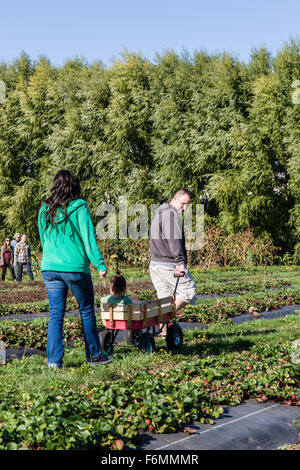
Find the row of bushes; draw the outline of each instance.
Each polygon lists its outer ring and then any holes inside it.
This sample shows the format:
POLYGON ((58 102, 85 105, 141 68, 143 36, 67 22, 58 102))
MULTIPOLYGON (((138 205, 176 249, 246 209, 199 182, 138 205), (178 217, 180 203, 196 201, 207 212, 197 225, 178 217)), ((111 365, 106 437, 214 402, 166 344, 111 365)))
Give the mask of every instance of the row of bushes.
MULTIPOLYGON (((241 231, 236 234, 227 234, 220 228, 214 225, 210 225, 205 229, 204 238, 204 246, 199 250, 187 250, 188 262, 189 266, 196 266, 207 269, 217 267, 229 267, 277 265, 293 265, 300 266, 300 243, 296 245, 294 253, 281 253, 281 249, 277 247, 269 240, 264 240, 254 236, 253 230, 249 229, 245 231, 241 231)), ((129 266, 138 268, 145 272, 147 271, 150 261, 150 241, 147 239, 108 239, 100 240, 98 243, 102 255, 110 269, 114 270, 121 266, 129 266)), ((38 254, 38 250, 32 249, 32 268, 36 276, 40 269, 41 253, 38 254)))
MULTIPOLYGON (((253 230, 249 229, 245 231, 241 231, 236 234, 227 234, 220 228, 214 225, 211 225, 205 228, 204 237, 204 247, 199 250, 188 251, 188 262, 190 266, 199 266, 203 268, 239 266, 254 266, 280 264, 288 265, 292 264, 296 265, 300 265, 300 244, 296 245, 295 253, 291 254, 287 253, 283 254, 270 240, 258 238, 254 236, 253 230)), ((140 268, 145 272, 149 266, 150 260, 150 244, 149 240, 137 239, 138 240, 126 239, 119 240, 100 240, 99 245, 102 255, 112 268, 117 268, 121 263, 140 268)))

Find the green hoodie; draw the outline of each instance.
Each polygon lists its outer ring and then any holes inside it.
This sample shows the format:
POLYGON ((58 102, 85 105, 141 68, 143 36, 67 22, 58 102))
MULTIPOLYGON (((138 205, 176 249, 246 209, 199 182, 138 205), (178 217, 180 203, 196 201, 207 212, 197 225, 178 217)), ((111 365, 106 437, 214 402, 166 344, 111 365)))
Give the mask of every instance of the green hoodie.
POLYGON ((69 202, 67 209, 68 222, 65 226, 65 217, 62 209, 58 209, 54 228, 49 224, 45 231, 46 224, 45 217, 47 209, 46 203, 41 206, 38 217, 38 224, 43 253, 41 265, 41 271, 52 270, 50 271, 73 272, 79 272, 90 273, 90 262, 94 265, 98 271, 107 269, 104 261, 97 244, 93 225, 87 203, 82 199, 77 199, 69 202))

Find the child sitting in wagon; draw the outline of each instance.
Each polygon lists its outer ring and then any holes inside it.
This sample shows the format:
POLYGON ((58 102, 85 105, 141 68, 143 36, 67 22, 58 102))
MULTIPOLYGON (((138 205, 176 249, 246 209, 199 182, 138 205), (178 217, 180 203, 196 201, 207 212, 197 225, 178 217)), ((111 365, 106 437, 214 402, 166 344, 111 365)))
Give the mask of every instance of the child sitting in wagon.
MULTIPOLYGON (((132 299, 128 296, 125 295, 127 286, 125 277, 119 272, 121 271, 116 271, 116 274, 110 278, 110 295, 105 296, 101 298, 101 303, 108 303, 113 304, 124 305, 133 304, 132 299)), ((133 344, 134 338, 135 333, 133 331, 127 330, 126 335, 126 344, 133 344)))
MULTIPOLYGON (((105 321, 105 329, 99 333, 102 349, 106 351, 110 350, 112 355, 113 346, 116 345, 115 340, 119 330, 125 331, 125 342, 129 345, 138 346, 140 349, 145 350, 149 353, 153 351, 155 347, 154 341, 155 331, 155 326, 162 322, 166 323, 171 321, 174 315, 175 308, 174 301, 171 296, 162 299, 149 301, 135 302, 128 296, 126 296, 126 280, 118 270, 115 275, 110 278, 110 295, 101 297, 101 303, 106 305, 101 312, 102 320, 105 321), (109 307, 110 312, 108 314, 108 308, 109 304, 113 304, 121 306, 117 314, 120 318, 114 318, 113 308, 109 307), (128 322, 128 312, 125 306, 134 304, 135 310, 130 307, 130 319, 128 322), (131 328, 131 322, 135 322, 134 328, 131 328), (148 331, 153 327, 153 335, 148 331), (142 329, 147 329, 147 332, 143 333, 142 329), (126 314, 126 321, 123 316, 124 313, 126 314), (129 330, 126 328, 130 322, 129 330), (131 315, 135 316, 134 321, 131 315), (115 329, 115 333, 110 332, 115 329), (115 328, 115 321, 117 325, 115 328)), ((172 323, 168 328, 169 333, 166 338, 167 348, 177 350, 182 344, 182 332, 180 326, 176 323, 172 323)))
POLYGON ((109 303, 113 304, 124 305, 133 304, 132 299, 128 296, 126 296, 126 280, 120 271, 116 271, 116 275, 115 275, 110 278, 110 295, 105 296, 100 298, 102 303, 109 303))

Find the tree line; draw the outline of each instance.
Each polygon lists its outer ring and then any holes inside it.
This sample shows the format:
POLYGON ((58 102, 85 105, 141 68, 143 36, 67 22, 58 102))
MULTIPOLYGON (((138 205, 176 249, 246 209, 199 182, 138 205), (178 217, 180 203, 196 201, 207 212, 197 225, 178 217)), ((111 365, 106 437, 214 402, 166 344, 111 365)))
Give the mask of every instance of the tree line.
POLYGON ((192 54, 167 51, 150 60, 137 53, 125 51, 108 67, 99 62, 89 63, 83 57, 66 61, 63 66, 53 66, 45 56, 34 61, 25 53, 10 63, 0 63, 0 79, 5 85, 5 97, 0 104, 0 236, 25 231, 33 244, 38 244, 37 215, 42 201, 48 195, 55 172, 64 168, 73 171, 80 179, 84 196, 96 223, 96 207, 103 201, 117 205, 120 195, 126 195, 131 203, 142 202, 148 206, 169 200, 178 188, 187 187, 193 191, 195 202, 205 203, 205 224, 214 224, 230 235, 251 228, 256 236, 281 248, 282 252, 292 252, 299 241, 300 229, 300 41, 290 39, 274 57, 266 48, 253 49, 247 64, 227 52, 210 54, 202 50, 192 54))

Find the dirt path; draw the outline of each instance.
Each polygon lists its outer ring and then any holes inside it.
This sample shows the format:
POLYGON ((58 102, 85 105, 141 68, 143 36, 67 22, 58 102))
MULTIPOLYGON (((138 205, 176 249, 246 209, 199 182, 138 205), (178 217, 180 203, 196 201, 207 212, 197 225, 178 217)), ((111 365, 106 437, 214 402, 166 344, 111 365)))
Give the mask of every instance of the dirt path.
MULTIPOLYGON (((39 301, 48 299, 47 292, 43 282, 41 281, 34 281, 31 283, 17 284, 7 283, 0 281, 0 304, 13 304, 39 301)), ((142 290, 154 289, 152 283, 148 281, 138 281, 140 282, 127 283, 127 290, 133 293, 137 293, 142 290)), ((94 291, 95 295, 105 295, 109 293, 109 284, 106 280, 102 282, 94 283, 94 291)), ((74 297, 70 291, 68 293, 68 297, 74 297)))

